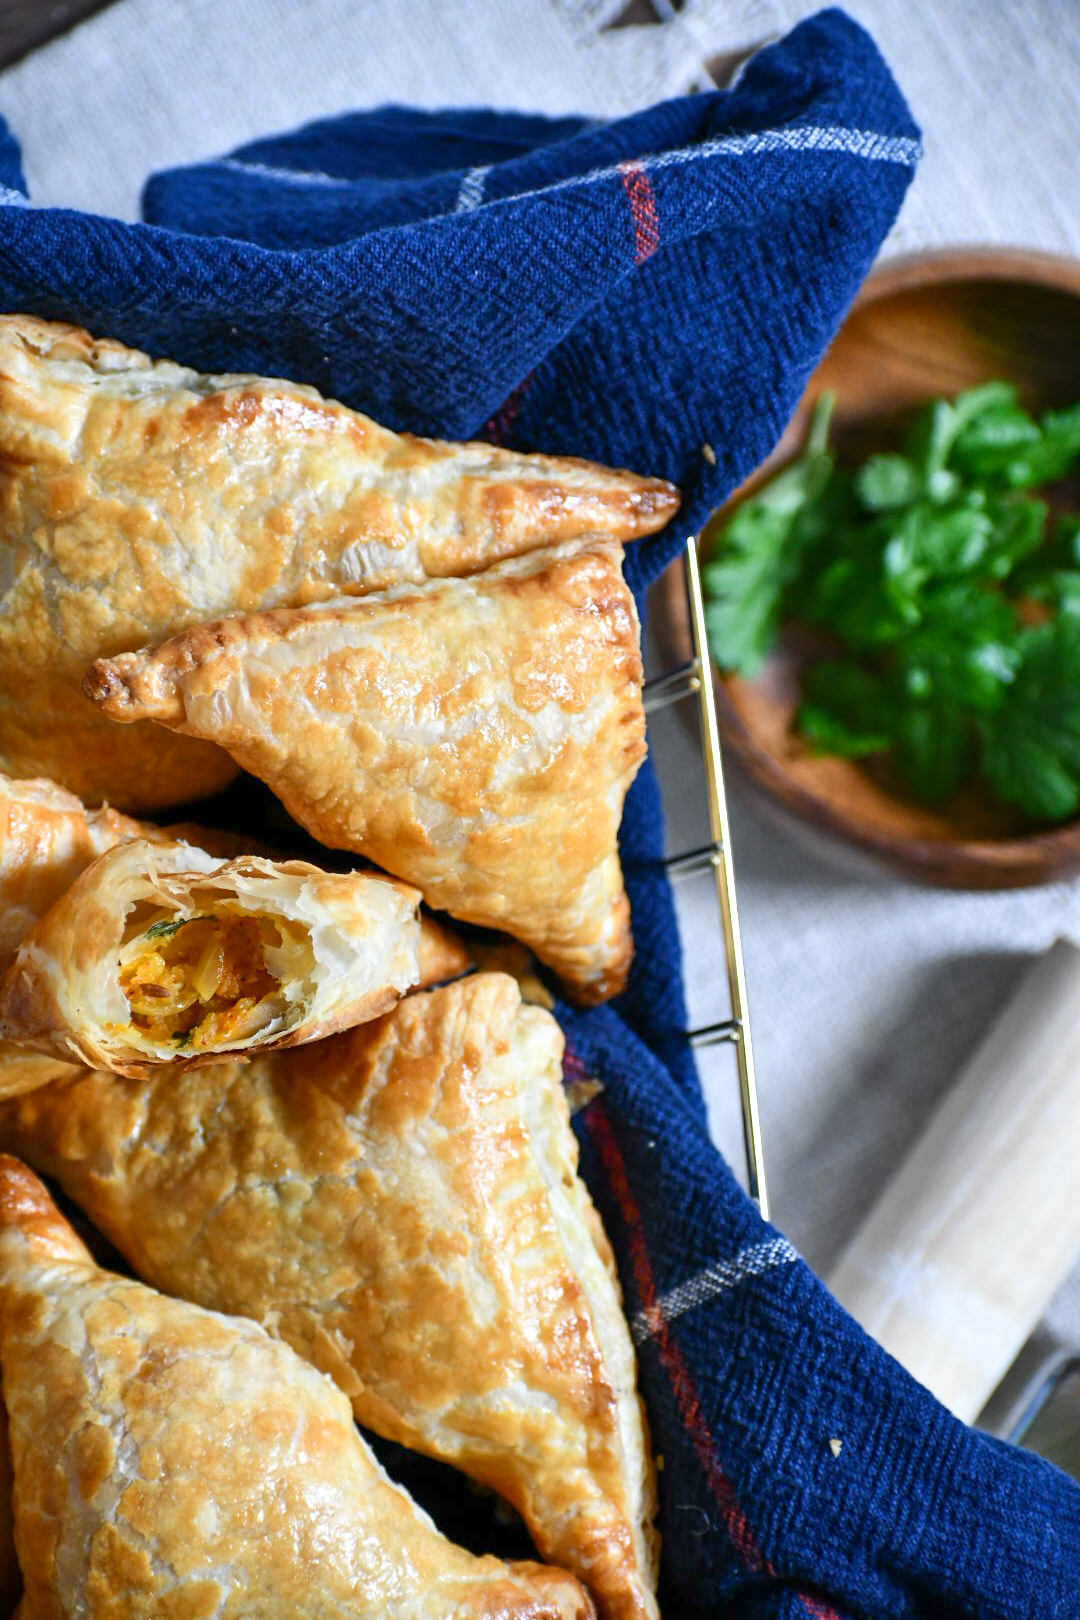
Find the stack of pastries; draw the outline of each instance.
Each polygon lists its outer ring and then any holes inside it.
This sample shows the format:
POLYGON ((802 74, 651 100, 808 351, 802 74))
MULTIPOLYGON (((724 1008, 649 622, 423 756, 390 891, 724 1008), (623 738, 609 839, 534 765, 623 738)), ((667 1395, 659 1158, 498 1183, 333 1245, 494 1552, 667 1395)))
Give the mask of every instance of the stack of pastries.
MULTIPOLYGON (((679 503, 666 482, 576 460, 400 436, 303 386, 262 377, 205 375, 54 322, 0 317, 0 1369, 11 1450, 0 1448, 0 1502, 12 1501, 22 1617, 370 1617, 382 1620, 657 1620, 656 1477, 612 1252, 582 1180, 562 1082, 562 1040, 531 958, 579 1005, 600 1002, 624 987, 633 949, 617 842, 623 799, 645 753, 639 623, 621 568, 622 543, 666 525, 679 503), (452 1466, 517 1510, 542 1562, 505 1562, 455 1547, 380 1466, 355 1424, 452 1466), (222 790, 241 769, 262 780, 307 837, 338 856, 299 859, 258 828, 169 823, 169 811, 222 790), (128 1277, 102 1270, 34 1173, 53 1179, 132 1269, 128 1277)), ((0 1538, 0 1578, 17 1579, 9 1524, 0 1538)))

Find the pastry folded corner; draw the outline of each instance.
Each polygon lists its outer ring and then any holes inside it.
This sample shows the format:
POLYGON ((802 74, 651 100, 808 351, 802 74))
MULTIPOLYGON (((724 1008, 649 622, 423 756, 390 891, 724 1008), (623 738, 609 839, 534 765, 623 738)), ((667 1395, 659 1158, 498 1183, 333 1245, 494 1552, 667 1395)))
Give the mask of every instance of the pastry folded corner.
POLYGON ((223 1620, 301 1620, 345 1614, 368 1620, 595 1620, 592 1605, 576 1579, 558 1570, 474 1556, 445 1539, 402 1489, 388 1479, 354 1425, 348 1401, 334 1385, 253 1322, 216 1315, 100 1269, 25 1164, 0 1156, 0 1363, 10 1424, 15 1542, 25 1578, 24 1615, 214 1615, 223 1620))
POLYGON ((146 719, 223 745, 240 765, 269 784, 295 819, 324 844, 358 853, 418 887, 433 909, 516 936, 561 977, 573 997, 587 1004, 606 999, 624 987, 632 953, 629 910, 617 851, 624 796, 646 753, 639 627, 633 598, 622 577, 622 547, 611 539, 588 537, 512 559, 471 577, 440 580, 306 608, 248 615, 190 629, 157 648, 94 662, 83 689, 105 714, 122 723, 146 719))
POLYGON ((121 1084, 108 1073, 89 1073, 0 1106, 0 1142, 55 1177, 149 1284, 205 1306, 256 1318, 339 1383, 364 1427, 455 1466, 509 1501, 522 1516, 543 1558, 571 1570, 591 1590, 602 1620, 656 1620, 656 1475, 636 1379, 636 1360, 607 1241, 578 1168, 578 1151, 562 1083, 563 1038, 557 1022, 542 1008, 524 1005, 513 978, 485 972, 403 999, 387 1016, 300 1051, 270 1053, 181 1075, 161 1069, 140 1085, 121 1084))
POLYGON ((168 834, 107 807, 90 811, 78 797, 46 778, 16 780, 0 774, 0 971, 7 966, 29 928, 95 858, 122 840, 142 836, 168 843, 168 834))
POLYGON ((357 873, 335 876, 301 861, 274 862, 254 856, 224 862, 193 846, 135 839, 116 845, 95 860, 29 930, 0 981, 0 1038, 79 1063, 135 1077, 160 1064, 201 1065, 222 1055, 306 1043, 385 1012, 419 978, 419 894, 399 881, 357 873))

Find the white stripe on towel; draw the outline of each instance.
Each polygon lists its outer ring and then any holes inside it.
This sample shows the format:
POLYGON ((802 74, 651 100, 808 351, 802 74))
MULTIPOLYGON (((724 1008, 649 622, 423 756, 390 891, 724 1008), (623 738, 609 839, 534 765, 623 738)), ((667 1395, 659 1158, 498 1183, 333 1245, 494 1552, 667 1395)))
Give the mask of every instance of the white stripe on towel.
POLYGON ((636 1313, 630 1328, 635 1342, 640 1344, 657 1333, 661 1326, 733 1288, 749 1277, 762 1274, 778 1266, 790 1264, 798 1258, 797 1252, 785 1238, 779 1236, 742 1250, 731 1260, 716 1263, 662 1295, 652 1306, 636 1313))
POLYGON ((233 172, 257 176, 304 187, 311 186, 335 188, 351 188, 355 182, 345 177, 335 176, 318 171, 299 170, 233 158, 220 158, 204 164, 197 163, 190 166, 194 169, 208 167, 224 169, 233 172))
MULTIPOLYGON (((869 161, 915 166, 922 151, 918 139, 832 125, 770 129, 758 132, 720 136, 691 147, 643 156, 632 161, 637 172, 653 173, 690 164, 721 155, 744 157, 783 151, 800 152, 839 152, 869 161)), ((231 158, 221 158, 197 167, 216 167, 239 173, 249 173, 300 187, 351 187, 353 181, 315 171, 292 170, 231 158)), ((565 178, 533 189, 492 200, 489 206, 496 207, 581 186, 618 179, 626 166, 625 162, 565 178)), ((489 165, 468 170, 462 181, 453 212, 469 212, 480 203, 489 165)), ((429 216, 428 223, 445 216, 429 216)))
POLYGON ((460 186, 454 212, 468 212, 477 208, 482 200, 486 178, 490 170, 491 164, 472 167, 465 173, 460 186))

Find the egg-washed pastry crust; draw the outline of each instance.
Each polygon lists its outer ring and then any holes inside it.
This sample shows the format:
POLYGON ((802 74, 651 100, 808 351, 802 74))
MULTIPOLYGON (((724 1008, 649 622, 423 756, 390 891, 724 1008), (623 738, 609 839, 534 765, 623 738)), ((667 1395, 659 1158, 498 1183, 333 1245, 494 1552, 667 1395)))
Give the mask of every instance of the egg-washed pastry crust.
POLYGON ((295 819, 326 846, 356 851, 417 886, 436 910, 514 934, 559 974, 577 1000, 595 1003, 623 988, 633 947, 616 840, 625 794, 646 752, 639 623, 616 542, 587 538, 511 560, 471 578, 437 581, 305 609, 246 616, 188 630, 154 651, 124 654, 92 665, 84 689, 112 719, 148 719, 222 744, 244 768, 266 781, 295 819))
POLYGON ((141 836, 169 843, 171 837, 162 830, 107 808, 91 811, 75 796, 48 779, 14 780, 0 774, 0 972, 8 966, 26 933, 93 860, 122 840, 141 836))
MULTIPOLYGON (((166 847, 183 841, 224 860, 246 855, 281 856, 255 839, 235 832, 186 823, 163 828, 107 809, 89 810, 78 798, 47 779, 17 781, 0 775, 0 976, 10 964, 19 944, 33 925, 96 858, 122 840, 140 836, 166 847)), ((456 978, 470 967, 473 956, 460 936, 426 912, 421 917, 417 987, 421 988, 456 978)), ((0 1040, 0 1099, 36 1088, 80 1067, 38 1051, 0 1040)))
POLYGON ((127 735, 108 728, 77 690, 88 661, 164 639, 186 626, 235 613, 378 589, 398 582, 469 573, 542 544, 594 532, 626 540, 659 529, 676 513, 680 498, 670 484, 570 458, 520 454, 481 443, 447 444, 395 433, 295 382, 244 375, 206 375, 65 325, 14 314, 0 321, 0 580, 0 768, 15 776, 49 775, 95 803, 107 800, 127 810, 149 810, 211 794, 236 771, 228 757, 203 743, 141 727, 127 735))
MULTIPOLYGON (((0 975, 9 965, 26 933, 95 858, 123 839, 141 836, 171 841, 161 830, 107 808, 89 811, 79 799, 48 779, 13 780, 0 774, 0 975)), ((15 1095, 74 1072, 73 1066, 53 1056, 29 1050, 0 1039, 0 1097, 15 1095)))
POLYGON ((309 1042, 386 1011, 418 979, 418 892, 394 880, 362 873, 334 875, 303 862, 245 857, 226 863, 184 843, 162 846, 137 838, 117 845, 94 861, 27 933, 0 982, 0 1037, 62 1058, 138 1077, 157 1065, 199 1066, 225 1053, 309 1042))
POLYGON ((19 1620, 165 1620, 532 1620, 590 1620, 594 1609, 576 1580, 560 1571, 473 1556, 445 1539, 405 1493, 388 1479, 354 1426, 348 1402, 335 1385, 253 1322, 219 1316, 100 1270, 26 1166, 0 1158, 0 1361, 12 1443, 16 1545, 26 1580, 19 1620))
POLYGON ((635 1359, 607 1243, 577 1168, 577 1149, 561 1084, 562 1034, 548 1012, 523 1004, 513 979, 487 972, 404 1000, 385 1018, 303 1050, 178 1075, 162 1071, 137 1086, 93 1073, 0 1106, 0 1143, 55 1177, 148 1283, 206 1306, 255 1317, 338 1381, 362 1425, 453 1464, 507 1498, 521 1513, 543 1558, 571 1569, 590 1587, 603 1620, 655 1620, 655 1477, 636 1380, 635 1359))

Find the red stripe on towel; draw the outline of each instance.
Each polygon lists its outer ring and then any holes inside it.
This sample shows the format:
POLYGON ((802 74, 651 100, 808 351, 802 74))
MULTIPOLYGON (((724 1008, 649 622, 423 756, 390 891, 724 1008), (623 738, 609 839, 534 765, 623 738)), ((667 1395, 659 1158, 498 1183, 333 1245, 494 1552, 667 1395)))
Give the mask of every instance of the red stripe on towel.
POLYGON ((629 1184, 624 1162, 610 1123, 600 1103, 593 1103, 581 1116, 599 1152, 626 1228, 637 1294, 641 1307, 656 1319, 655 1342, 672 1387, 684 1423, 697 1452, 731 1540, 749 1572, 775 1573, 759 1547, 735 1496, 734 1488, 716 1458, 713 1441, 690 1371, 658 1307, 658 1295, 645 1242, 639 1207, 629 1184))
POLYGON ((487 421, 481 431, 480 437, 498 445, 502 445, 513 427, 520 413, 524 399, 533 380, 533 373, 529 372, 487 421))
MULTIPOLYGON (((640 1307, 649 1315, 653 1337, 673 1390, 682 1419, 695 1447, 732 1542, 748 1571, 775 1577, 775 1569, 758 1544, 736 1497, 735 1488, 716 1458, 714 1442, 689 1369, 663 1317, 645 1239, 640 1210, 628 1180, 625 1164, 610 1122, 599 1099, 582 1112, 581 1118, 598 1150, 626 1229, 640 1307)), ((798 1599, 812 1620, 841 1620, 841 1616, 823 1600, 799 1592, 798 1599)), ((567 1049, 563 1065, 569 1074, 582 1065, 576 1054, 567 1049)))
POLYGON ((659 246, 660 236, 658 216, 655 198, 648 175, 640 164, 630 162, 619 165, 621 179, 628 203, 633 223, 635 240, 635 263, 640 264, 650 257, 659 246))

